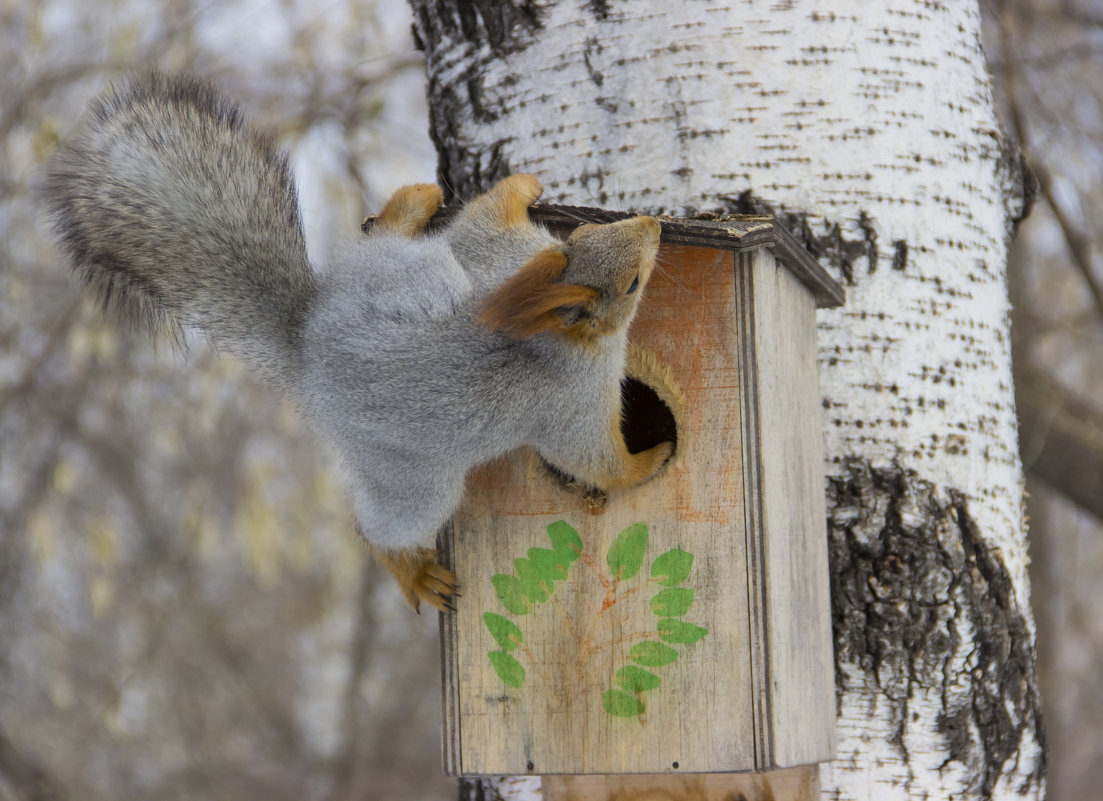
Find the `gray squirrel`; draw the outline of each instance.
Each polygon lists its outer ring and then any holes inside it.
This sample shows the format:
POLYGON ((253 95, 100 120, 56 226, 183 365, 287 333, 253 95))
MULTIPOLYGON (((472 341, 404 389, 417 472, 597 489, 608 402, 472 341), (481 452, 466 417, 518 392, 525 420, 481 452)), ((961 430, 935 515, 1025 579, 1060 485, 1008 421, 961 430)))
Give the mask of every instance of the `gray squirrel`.
POLYGON ((43 188, 56 237, 80 276, 107 309, 146 326, 197 326, 220 348, 235 355, 294 400, 311 426, 339 452, 360 533, 395 577, 415 611, 422 600, 441 610, 454 610, 455 576, 436 561, 435 538, 461 500, 468 469, 521 446, 532 446, 550 465, 586 484, 608 490, 628 487, 653 477, 673 454, 672 441, 630 454, 621 431, 621 382, 625 368, 627 330, 654 265, 661 225, 650 216, 601 225, 581 225, 563 242, 530 221, 527 210, 543 191, 533 175, 512 175, 463 207, 451 223, 435 233, 424 229, 443 201, 436 185, 404 186, 384 206, 369 234, 348 240, 318 273, 308 261, 293 179, 284 154, 213 87, 194 78, 153 73, 120 82, 94 100, 83 126, 52 158, 43 188))

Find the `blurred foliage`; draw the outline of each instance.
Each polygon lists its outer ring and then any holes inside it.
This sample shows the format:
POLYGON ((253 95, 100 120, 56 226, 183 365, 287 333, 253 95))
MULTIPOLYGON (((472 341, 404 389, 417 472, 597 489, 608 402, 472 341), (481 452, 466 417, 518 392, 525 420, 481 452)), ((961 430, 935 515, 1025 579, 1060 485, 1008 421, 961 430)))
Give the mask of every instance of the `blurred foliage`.
POLYGON ((293 154, 311 252, 317 256, 404 182, 431 180, 436 162, 426 132, 421 63, 408 36, 407 9, 357 2, 325 5, 297 2, 0 2, 0 486, 0 798, 442 798, 454 795, 455 783, 439 775, 439 670, 435 618, 414 616, 356 538, 332 459, 301 427, 293 409, 195 336, 180 347, 116 325, 86 301, 50 243, 34 199, 43 163, 105 80, 132 68, 192 69, 223 85, 253 117, 276 130, 293 154))

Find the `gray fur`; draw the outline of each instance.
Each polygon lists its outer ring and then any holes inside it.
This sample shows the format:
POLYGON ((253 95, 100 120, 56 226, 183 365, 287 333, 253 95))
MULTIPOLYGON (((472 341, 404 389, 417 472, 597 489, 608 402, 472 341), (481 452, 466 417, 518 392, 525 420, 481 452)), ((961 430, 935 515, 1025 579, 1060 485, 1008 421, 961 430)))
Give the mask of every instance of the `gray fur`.
POLYGON ((480 297, 485 296, 518 269, 530 255, 546 248, 558 246, 559 241, 541 226, 533 225, 502 230, 494 224, 493 219, 483 208, 488 199, 485 195, 472 200, 465 208, 465 212, 452 222, 444 234, 456 258, 470 277, 473 291, 480 297))
POLYGON ((476 324, 480 298, 442 235, 409 240, 385 236, 362 239, 327 276, 315 310, 306 327, 303 391, 304 410, 342 453, 358 520, 367 537, 384 548, 429 545, 462 497, 465 473, 473 466, 524 445, 531 445, 564 471, 584 478, 615 469, 607 439, 609 418, 618 414, 626 345, 626 332, 606 338, 587 352, 550 334, 519 341, 476 324), (391 293, 393 275, 407 275, 406 289, 400 297, 391 293))
POLYGON ((622 469, 608 432, 619 418, 627 329, 641 293, 626 293, 634 274, 643 288, 657 245, 657 222, 652 243, 635 221, 583 228, 563 244, 537 226, 495 227, 489 203, 473 202, 441 233, 411 239, 384 232, 346 242, 317 277, 307 261, 294 187, 284 156, 211 87, 188 79, 151 75, 114 87, 94 104, 83 129, 55 157, 47 181, 47 198, 59 238, 83 278, 111 308, 145 322, 198 325, 218 344, 273 380, 300 404, 308 420, 341 454, 361 531, 372 543, 387 550, 429 545, 461 499, 467 469, 526 444, 566 472, 591 482, 622 469), (539 251, 553 247, 568 255, 564 281, 583 284, 599 291, 593 310, 564 309, 563 316, 605 323, 608 330, 584 347, 568 337, 545 332, 519 341, 476 322, 486 296, 539 251))
POLYGON ((81 130, 55 156, 46 175, 45 196, 57 237, 84 281, 109 309, 142 324, 197 325, 221 348, 238 356, 285 389, 298 368, 302 326, 317 286, 307 258, 294 185, 285 157, 270 137, 247 124, 238 108, 209 85, 187 78, 150 74, 114 86, 93 102, 81 130))

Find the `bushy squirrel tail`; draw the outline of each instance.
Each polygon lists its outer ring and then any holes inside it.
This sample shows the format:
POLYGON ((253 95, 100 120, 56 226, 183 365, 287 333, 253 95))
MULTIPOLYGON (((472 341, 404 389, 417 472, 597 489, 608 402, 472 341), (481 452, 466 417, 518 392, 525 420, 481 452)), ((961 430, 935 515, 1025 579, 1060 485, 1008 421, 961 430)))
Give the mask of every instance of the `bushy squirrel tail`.
POLYGON ((271 137, 250 126, 237 106, 201 80, 152 73, 116 84, 94 101, 81 130, 54 156, 46 177, 45 198, 58 239, 72 259, 74 268, 108 309, 147 326, 196 325, 204 330, 218 347, 236 355, 281 386, 289 389, 299 374, 301 336, 308 310, 317 292, 316 280, 308 261, 294 182, 285 157, 271 137))

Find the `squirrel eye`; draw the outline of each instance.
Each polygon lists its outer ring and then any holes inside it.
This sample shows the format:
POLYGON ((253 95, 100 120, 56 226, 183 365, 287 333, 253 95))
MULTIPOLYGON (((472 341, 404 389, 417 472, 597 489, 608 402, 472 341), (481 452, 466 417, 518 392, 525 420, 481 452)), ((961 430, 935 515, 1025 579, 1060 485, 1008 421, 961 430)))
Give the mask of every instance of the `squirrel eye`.
POLYGON ((637 273, 633 281, 630 286, 626 292, 626 294, 633 294, 637 290, 639 282, 639 274, 637 273))

